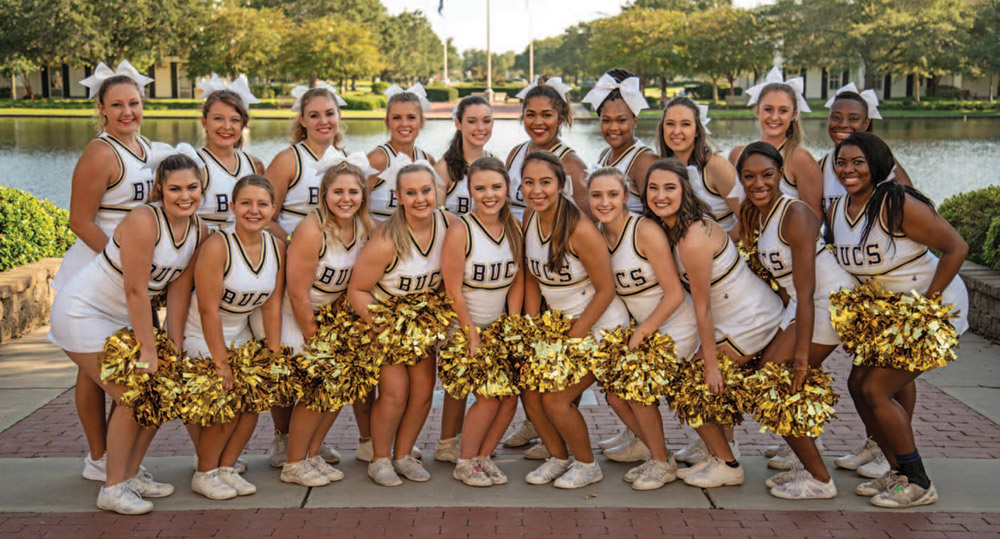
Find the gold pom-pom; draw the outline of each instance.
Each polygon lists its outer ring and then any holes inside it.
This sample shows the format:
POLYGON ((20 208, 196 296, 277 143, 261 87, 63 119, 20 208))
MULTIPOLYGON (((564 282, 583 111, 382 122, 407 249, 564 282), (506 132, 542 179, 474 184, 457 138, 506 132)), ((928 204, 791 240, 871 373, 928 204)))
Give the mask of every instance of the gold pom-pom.
POLYGON ((290 346, 282 345, 280 354, 273 354, 273 363, 271 367, 271 377, 275 385, 272 407, 288 407, 293 405, 302 395, 301 383, 297 369, 298 357, 290 346))
POLYGON ((250 340, 242 345, 229 348, 228 353, 228 361, 234 377, 234 390, 237 396, 237 409, 242 412, 258 414, 270 410, 281 398, 286 400, 290 397, 293 403, 295 392, 294 387, 290 390, 286 387, 292 383, 291 377, 292 373, 286 354, 272 352, 261 340, 250 340), (283 387, 284 394, 279 393, 279 386, 283 387))
POLYGON ((782 437, 818 437, 822 432, 824 423, 835 416, 834 406, 838 400, 838 395, 832 389, 833 379, 820 368, 810 368, 807 372, 802 389, 797 393, 792 392, 792 374, 788 364, 769 363, 764 365, 755 373, 745 378, 744 383, 751 400, 753 417, 761 426, 761 432, 769 430, 782 437))
POLYGON ((425 293, 401 296, 391 296, 380 302, 369 307, 375 326, 384 328, 376 337, 377 346, 370 347, 369 352, 379 354, 383 365, 403 364, 412 366, 428 356, 437 344, 445 339, 449 328, 456 317, 451 307, 451 300, 444 293, 425 293))
POLYGON ((957 358, 954 349, 958 346, 958 334, 950 320, 957 316, 951 304, 943 305, 939 298, 928 298, 915 291, 905 294, 889 292, 875 279, 849 290, 845 288, 830 294, 830 306, 831 320, 840 337, 845 349, 854 356, 855 365, 892 368, 916 372, 943 366, 957 358))
POLYGON ((488 398, 502 398, 518 394, 518 390, 512 380, 511 366, 507 349, 501 335, 506 320, 502 317, 493 323, 479 331, 480 346, 475 356, 471 355, 468 329, 454 331, 441 349, 437 366, 439 377, 448 394, 457 399, 465 398, 470 392, 488 398))
POLYGON ((742 240, 737 242, 737 248, 739 253, 744 259, 751 270, 762 280, 771 287, 772 290, 776 292, 780 289, 780 285, 762 263, 759 258, 759 252, 757 247, 757 243, 759 235, 759 230, 755 230, 752 245, 746 246, 742 240))
POLYGON ((227 423, 233 420, 239 410, 236 391, 227 391, 223 384, 223 379, 218 375, 216 365, 210 357, 185 357, 181 367, 182 390, 176 404, 177 417, 185 424, 196 424, 207 427, 216 424, 227 423))
POLYGON ((743 386, 743 375, 738 366, 719 352, 718 365, 723 383, 721 394, 715 394, 709 391, 705 378, 705 367, 703 358, 679 363, 677 376, 667 392, 667 402, 680 421, 696 428, 706 424, 713 424, 725 427, 732 427, 740 424, 743 419, 743 412, 749 408, 748 397, 743 386))
POLYGON ((571 338, 566 335, 572 326, 572 320, 560 311, 548 311, 537 317, 525 316, 505 325, 504 329, 507 333, 502 337, 505 342, 513 343, 515 357, 523 358, 520 371, 519 382, 521 387, 528 390, 542 392, 553 392, 562 391, 577 383, 593 369, 599 346, 591 333, 582 338, 571 338), (511 335, 509 331, 519 331, 519 335, 511 335))
POLYGON ((142 427, 156 427, 176 417, 175 403, 181 390, 180 375, 181 354, 176 345, 167 336, 165 332, 154 329, 156 342, 157 370, 153 373, 138 373, 136 369, 150 367, 139 362, 140 354, 140 346, 132 330, 128 328, 122 328, 105 340, 104 350, 99 357, 102 381, 123 386, 125 390, 120 399, 119 404, 131 409, 136 420, 142 427))
POLYGON ((350 403, 362 400, 376 387, 380 371, 380 363, 377 355, 363 352, 374 344, 374 335, 368 326, 346 303, 338 301, 320 308, 316 315, 318 326, 316 334, 303 349, 303 353, 296 357, 301 389, 301 403, 311 410, 321 412, 333 412, 350 403))
POLYGON ((645 336, 640 344, 634 349, 629 349, 628 344, 634 332, 634 328, 619 327, 612 330, 604 330, 594 368, 595 375, 605 390, 627 400, 648 405, 654 404, 659 398, 667 395, 679 368, 675 352, 675 345, 671 337, 662 335, 657 331, 645 336))

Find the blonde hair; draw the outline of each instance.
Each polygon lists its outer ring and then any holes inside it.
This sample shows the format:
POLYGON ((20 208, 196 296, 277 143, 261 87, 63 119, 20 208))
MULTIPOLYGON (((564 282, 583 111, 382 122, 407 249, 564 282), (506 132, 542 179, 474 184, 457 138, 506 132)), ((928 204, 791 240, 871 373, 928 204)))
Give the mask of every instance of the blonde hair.
POLYGON ((788 163, 796 147, 800 145, 803 140, 803 130, 800 119, 798 107, 798 99, 796 93, 788 84, 775 82, 765 85, 759 95, 759 100, 756 106, 759 110, 760 103, 767 94, 777 91, 785 93, 789 98, 792 103, 795 116, 785 133, 786 139, 781 150, 782 157, 788 163))
MULTIPOLYGON (((100 105, 104 104, 105 95, 110 88, 122 84, 130 84, 139 92, 140 104, 144 103, 143 94, 143 90, 135 80, 125 75, 115 75, 104 80, 98 90, 96 97, 96 103, 100 105)), ((94 122, 99 132, 105 131, 107 127, 107 117, 101 112, 99 108, 95 108, 94 122)))
MULTIPOLYGON (((305 92, 300 99, 299 103, 300 105, 299 114, 293 121, 291 128, 291 142, 293 145, 307 139, 308 135, 306 129, 301 122, 304 118, 305 111, 310 101, 317 97, 326 97, 333 103, 339 118, 342 114, 336 98, 335 94, 326 88, 320 87, 315 87, 305 92)), ((343 122, 338 122, 338 130, 334 137, 333 146, 340 149, 345 136, 345 127, 343 122)))
MULTIPOLYGON (((381 234, 392 242, 396 256, 400 259, 407 259, 414 247, 409 234, 409 227, 406 219, 404 206, 400 203, 387 220, 383 222, 379 229, 381 234)), ((405 175, 424 171, 430 178, 435 195, 435 208, 445 199, 443 189, 434 172, 430 167, 420 163, 414 163, 402 167, 396 176, 394 187, 398 194, 401 178, 405 175)))
POLYGON ((357 182, 362 194, 362 202, 355 215, 362 223, 364 236, 371 236, 372 222, 369 213, 369 196, 366 186, 366 179, 362 170, 358 167, 345 161, 343 161, 331 167, 324 173, 320 186, 320 202, 318 210, 324 235, 327 239, 331 239, 343 242, 343 233, 341 227, 333 213, 328 206, 326 200, 326 195, 336 179, 344 175, 353 177, 357 182))
POLYGON ((250 174, 239 179, 234 186, 231 196, 231 200, 234 204, 238 198, 239 193, 246 187, 252 186, 262 188, 269 194, 272 205, 275 197, 273 185, 265 176, 257 174, 250 174))
POLYGON ((389 111, 391 110, 392 106, 398 103, 411 103, 415 105, 418 111, 421 122, 425 120, 424 112, 419 97, 414 93, 406 91, 394 93, 387 101, 385 120, 387 123, 389 119, 389 111))
POLYGON ((243 143, 243 137, 249 126, 249 114, 241 98, 234 92, 230 90, 220 90, 212 93, 206 98, 202 108, 202 118, 207 119, 210 108, 216 103, 223 103, 230 106, 237 111, 241 118, 242 126, 239 136, 235 144, 235 148, 241 148, 243 143))
POLYGON ((626 204, 630 191, 629 181, 619 169, 610 166, 606 166, 593 171, 587 178, 586 183, 587 189, 589 190, 594 179, 601 177, 611 177, 618 181, 622 189, 623 197, 622 213, 627 213, 628 209, 626 204))
POLYGON ((478 172, 489 171, 500 174, 504 180, 505 192, 504 203, 499 213, 499 219, 503 227, 505 235, 508 239, 515 260, 521 260, 522 250, 522 231, 520 225, 513 216, 511 209, 511 201, 509 196, 510 182, 509 173, 503 162, 494 157, 485 156, 478 159, 471 164, 467 173, 470 193, 472 179, 478 172))

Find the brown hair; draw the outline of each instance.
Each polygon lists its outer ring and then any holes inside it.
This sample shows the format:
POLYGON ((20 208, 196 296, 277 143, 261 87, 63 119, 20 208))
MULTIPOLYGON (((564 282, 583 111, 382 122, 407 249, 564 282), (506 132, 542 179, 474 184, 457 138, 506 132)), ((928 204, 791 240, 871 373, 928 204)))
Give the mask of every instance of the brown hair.
POLYGON ((201 173, 199 164, 189 157, 183 154, 174 154, 165 158, 158 166, 155 172, 153 188, 149 194, 147 202, 151 203, 162 201, 163 195, 163 185, 168 175, 174 172, 182 170, 193 170, 200 183, 203 192, 204 189, 204 179, 201 173))
POLYGON ((238 194, 246 187, 260 187, 269 193, 272 204, 274 201, 274 189, 272 184, 265 176, 257 174, 250 174, 239 179, 234 186, 231 196, 231 200, 235 203, 238 197, 238 194))
POLYGON ((244 133, 249 127, 249 114, 241 98, 234 92, 230 90, 219 90, 208 95, 203 104, 202 111, 202 118, 207 119, 210 108, 216 103, 220 102, 230 106, 237 111, 240 116, 242 123, 242 128, 239 136, 235 144, 235 148, 241 148, 243 143, 243 137, 244 133))
POLYGON ((527 164, 533 161, 541 161, 547 164, 555 174, 560 192, 557 202, 556 214, 550 236, 551 243, 546 268, 551 272, 558 272, 562 267, 565 261, 566 254, 569 250, 569 240, 579 221, 581 214, 576 205, 563 194, 567 181, 567 176, 561 161, 552 153, 545 151, 533 151, 527 155, 522 165, 521 171, 522 177, 527 164))
MULTIPOLYGON (((133 86, 139 94, 141 104, 143 101, 143 90, 135 80, 125 75, 114 75, 104 80, 98 89, 96 96, 96 103, 103 105, 105 96, 107 92, 111 87, 123 84, 128 84, 133 86)), ((107 119, 98 108, 95 113, 94 121, 98 130, 104 132, 107 127, 107 119)))
POLYGON ((470 184, 475 174, 482 171, 490 171, 500 174, 503 178, 506 189, 505 190, 504 204, 500 210, 499 218, 509 242, 515 260, 521 261, 522 251, 522 230, 510 209, 511 201, 509 196, 510 182, 509 173, 503 162, 494 157, 485 156, 476 160, 469 166, 468 177, 470 184))
MULTIPOLYGON (((451 181, 456 183, 460 181, 468 172, 469 165, 466 161, 463 151, 463 135, 461 129, 457 129, 453 136, 448 148, 442 158, 445 160, 451 181)), ((478 105, 484 105, 492 109, 487 101, 483 97, 470 95, 462 99, 457 106, 455 117, 458 121, 460 125, 464 117, 466 109, 471 106, 478 105)))
MULTIPOLYGON (((379 229, 380 233, 392 242, 395 254, 401 259, 407 258, 412 251, 413 243, 409 237, 408 223, 406 222, 405 209, 401 202, 395 209, 388 219, 383 222, 379 229)), ((441 183, 437 181, 437 176, 431 168, 421 163, 412 163, 401 168, 395 178, 395 190, 399 192, 400 179, 405 175, 423 171, 429 175, 435 194, 435 207, 439 206, 444 200, 444 195, 441 183)))
MULTIPOLYGON (((545 83, 550 77, 547 75, 541 75, 538 79, 538 85, 528 91, 522 101, 522 109, 521 120, 523 124, 524 110, 528 101, 534 97, 543 96, 549 98, 553 106, 557 110, 558 124, 560 129, 563 125, 572 126, 573 121, 573 117, 569 102, 563 99, 559 92, 545 83)), ((557 136, 560 134, 557 129, 557 136)))
POLYGON ((369 212, 369 195, 366 185, 366 179, 362 170, 358 167, 346 161, 342 161, 327 169, 323 176, 320 185, 320 203, 318 208, 322 221, 321 225, 325 234, 329 238, 343 242, 341 227, 326 202, 326 195, 336 179, 343 175, 352 176, 357 181, 362 193, 362 201, 356 215, 360 219, 363 226, 363 232, 366 237, 371 235, 372 224, 369 212))
POLYGON ((763 87, 759 95, 759 99, 755 107, 759 109, 760 103, 767 94, 777 91, 785 93, 789 98, 796 114, 785 133, 786 139, 781 150, 784 161, 788 162, 797 146, 803 141, 803 131, 799 115, 798 104, 798 97, 792 87, 784 83, 775 82, 767 84, 763 87))
POLYGON ((708 133, 700 119, 700 111, 696 103, 686 96, 677 96, 668 101, 663 110, 657 129, 657 138, 659 155, 663 157, 674 157, 674 153, 665 142, 665 136, 663 124, 666 111, 675 106, 682 106, 687 108, 693 113, 696 132, 694 146, 689 161, 686 165, 695 165, 701 170, 706 167, 712 156, 712 151, 708 133))
MULTIPOLYGON (((326 97, 333 103, 339 117, 341 113, 340 107, 337 103, 336 95, 327 88, 319 87, 315 87, 310 89, 303 94, 299 101, 299 114, 293 121, 291 128, 291 142, 293 145, 307 139, 307 129, 301 124, 307 106, 310 101, 317 97, 326 97)), ((333 146, 339 149, 345 137, 345 130, 343 122, 338 122, 338 130, 334 137, 333 146)))
POLYGON ((613 177, 619 183, 623 190, 624 198, 622 208, 622 212, 627 212, 628 208, 626 203, 630 192, 629 181, 621 171, 615 167, 611 166, 605 166, 597 169, 590 173, 586 181, 588 192, 594 179, 607 176, 613 177))
MULTIPOLYGON (((747 197, 741 203, 739 211, 739 223, 741 240, 743 245, 748 248, 754 244, 760 217, 760 211, 747 197)), ((757 141, 745 146, 737 160, 736 167, 738 176, 737 181, 742 183, 742 167, 746 159, 751 155, 759 154, 771 160, 779 171, 783 168, 784 161, 780 153, 771 144, 761 141, 757 141)))
POLYGON ((419 113, 421 123, 425 119, 422 105, 418 96, 412 92, 402 91, 394 94, 387 100, 385 121, 389 121, 389 112, 392 106, 398 103, 411 103, 415 105, 419 113))
POLYGON ((686 234, 692 224, 709 220, 710 210, 706 203, 699 198, 691 187, 686 165, 674 158, 662 158, 653 163, 648 170, 645 180, 646 188, 643 192, 641 198, 644 210, 644 215, 660 225, 663 229, 672 245, 676 245, 686 234), (656 171, 660 170, 674 173, 679 177, 681 190, 681 201, 674 226, 668 226, 649 207, 647 196, 650 177, 656 171))

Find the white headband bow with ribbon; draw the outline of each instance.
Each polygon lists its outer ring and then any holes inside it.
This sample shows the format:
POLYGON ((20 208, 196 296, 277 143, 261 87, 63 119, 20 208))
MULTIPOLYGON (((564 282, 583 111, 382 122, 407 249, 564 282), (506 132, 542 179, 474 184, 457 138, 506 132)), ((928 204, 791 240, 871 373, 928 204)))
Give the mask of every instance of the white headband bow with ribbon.
POLYGON ((617 89, 625 102, 637 118, 641 110, 650 107, 641 92, 639 77, 628 77, 619 83, 610 74, 604 73, 592 89, 587 94, 581 102, 592 104, 595 113, 611 92, 617 89))
POLYGON ((766 85, 774 83, 784 84, 791 87, 797 98, 797 106, 800 112, 812 112, 804 96, 804 78, 800 76, 787 80, 785 80, 781 70, 778 66, 774 66, 769 72, 762 83, 756 85, 746 90, 746 94, 750 96, 748 106, 755 104, 759 99, 760 93, 766 85))
POLYGON ((704 129, 707 135, 712 133, 707 127, 708 123, 712 120, 708 116, 709 106, 707 105, 697 104, 699 112, 699 120, 704 129))
POLYGON ((112 71, 104 62, 100 62, 91 76, 80 81, 80 84, 88 88, 89 92, 88 98, 94 98, 97 94, 102 83, 109 78, 119 75, 123 75, 131 79, 136 82, 141 90, 146 85, 154 81, 154 79, 143 75, 133 66, 127 60, 123 60, 118 66, 116 70, 112 71))
MULTIPOLYGON (((301 106, 302 96, 311 89, 306 85, 298 85, 292 89, 291 96, 296 99, 291 108, 292 112, 300 112, 301 106)), ((326 89, 333 94, 336 103, 339 107, 343 107, 347 105, 343 98, 337 94, 336 89, 331 85, 322 81, 318 81, 315 86, 315 88, 322 88, 326 89)))
POLYGON ((414 94, 418 99, 422 110, 426 111, 431 109, 431 104, 428 98, 425 90, 422 85, 418 82, 406 89, 394 84, 389 86, 384 92, 384 94, 387 98, 391 99, 393 95, 404 92, 414 94))
POLYGON ((378 177, 389 182, 393 187, 398 189, 398 175, 401 169, 412 164, 423 165, 429 169, 436 185, 440 188, 444 188, 444 183, 435 170, 433 165, 425 159, 420 159, 413 161, 407 154, 398 154, 391 164, 386 170, 378 174, 378 177))
MULTIPOLYGON (((562 98, 565 102, 569 103, 569 92, 573 89, 564 83, 560 77, 547 78, 543 85, 552 87, 562 98)), ((530 84, 519 92, 516 97, 523 100, 530 90, 540 85, 541 76, 537 76, 535 81, 530 84)))
POLYGON ((245 75, 241 75, 228 84, 215 73, 212 73, 211 77, 198 83, 197 87, 203 89, 202 98, 203 100, 213 93, 220 91, 227 90, 234 92, 241 100, 245 109, 249 110, 251 104, 259 103, 259 101, 252 93, 245 75))
POLYGON ((346 162, 359 168, 362 172, 365 178, 378 173, 378 170, 371 166, 366 154, 362 152, 355 152, 346 156, 335 149, 332 146, 327 149, 322 158, 317 161, 315 165, 316 169, 322 173, 334 166, 342 162, 346 162))
POLYGON ((190 144, 182 142, 175 146, 161 142, 152 142, 149 154, 143 169, 148 169, 155 170, 167 158, 174 155, 182 154, 190 158, 202 168, 202 161, 198 153, 190 144))
POLYGON ((846 92, 853 92, 859 94, 867 105, 869 119, 882 119, 878 107, 879 101, 876 93, 871 89, 867 89, 859 92, 854 82, 850 82, 836 91, 835 95, 828 100, 825 104, 825 108, 831 108, 839 95, 846 92))

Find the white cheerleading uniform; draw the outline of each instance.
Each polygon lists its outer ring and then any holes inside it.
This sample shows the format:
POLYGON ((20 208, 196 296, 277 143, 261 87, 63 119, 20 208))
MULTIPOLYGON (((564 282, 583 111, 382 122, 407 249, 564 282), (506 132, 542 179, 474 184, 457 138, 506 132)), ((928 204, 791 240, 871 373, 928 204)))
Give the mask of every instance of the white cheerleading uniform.
MULTIPOLYGON (((262 231, 262 243, 260 259, 256 264, 250 260, 235 232, 221 231, 227 250, 227 258, 224 270, 219 308, 224 342, 227 347, 242 345, 253 338, 249 320, 251 314, 262 306, 273 293, 278 272, 282 271, 278 246, 274 237, 268 231, 262 231)), ((205 339, 196 294, 193 292, 185 332, 184 347, 191 357, 210 357, 211 352, 205 339)))
MULTIPOLYGON (((396 186, 386 179, 380 178, 370 191, 369 196, 369 206, 372 217, 378 221, 384 221, 393 213, 398 205, 398 198, 396 192, 396 186)), ((376 147, 384 152, 387 158, 386 170, 392 167, 395 160, 404 154, 395 150, 390 143, 385 143, 376 147)), ((431 158, 428 153, 414 146, 414 160, 425 160, 430 162, 431 158)))
MULTIPOLYGON (((741 355, 752 355, 764 349, 778 332, 783 313, 783 304, 778 295, 749 269, 732 240, 727 237, 725 246, 722 251, 714 255, 711 270, 710 301, 717 345, 726 344, 731 346, 741 355)), ((673 253, 682 282, 689 285, 690 280, 675 247, 673 253)))
MULTIPOLYGON (((546 267, 549 257, 551 235, 543 239, 539 227, 537 214, 532 213, 525 228, 525 257, 528 268, 538 281, 542 295, 550 309, 560 311, 572 318, 577 318, 582 314, 597 292, 581 260, 571 249, 567 249, 562 268, 553 273, 546 267)), ((628 323, 628 312, 622 300, 616 296, 593 326, 591 332, 601 340, 601 329, 611 329, 628 323)))
MULTIPOLYGON (((872 227, 867 238, 862 243, 862 235, 866 223, 864 207, 854 220, 847 214, 848 196, 835 199, 832 211, 832 223, 836 258, 841 266, 861 282, 876 281, 892 292, 907 294, 914 290, 922 294, 929 286, 936 271, 939 260, 926 246, 910 239, 904 235, 890 233, 881 215, 876 225, 872 227)), ((953 313, 959 316, 950 320, 959 335, 969 328, 968 320, 969 302, 967 290, 960 276, 956 275, 942 293, 942 303, 954 305, 953 313)))
MULTIPOLYGON (((448 211, 457 215, 463 215, 467 214, 472 210, 473 204, 469 188, 468 173, 462 177, 460 181, 452 183, 446 194, 445 207, 448 211)), ((494 157, 491 153, 485 152, 483 157, 494 157)))
POLYGON ((715 221, 721 225, 726 232, 730 232, 737 224, 737 218, 724 195, 716 192, 706 183, 705 175, 701 169, 695 165, 688 165, 687 169, 689 177, 689 182, 696 196, 704 202, 709 207, 710 215, 715 221))
MULTIPOLYGON (((623 301, 629 313, 639 323, 647 319, 663 299, 664 293, 656 276, 653 266, 641 252, 637 242, 637 232, 641 217, 630 215, 615 246, 610 248, 612 269, 616 292, 623 301)), ((688 293, 684 290, 682 302, 670 317, 659 328, 660 334, 669 335, 674 341, 677 358, 689 360, 697 350, 700 344, 697 329, 697 322, 692 302, 688 293)))
POLYGON ((634 144, 620 156, 613 161, 611 160, 612 154, 612 148, 606 146, 598 158, 597 167, 613 167, 619 170, 625 176, 630 186, 628 199, 626 204, 630 212, 639 215, 643 214, 643 209, 641 199, 641 194, 632 180, 630 176, 630 171, 636 160, 643 153, 652 152, 652 149, 647 146, 637 139, 634 144))
MULTIPOLYGON (((360 219, 354 218, 354 240, 346 245, 338 241, 328 241, 325 229, 323 231, 323 244, 319 253, 319 258, 312 285, 309 291, 309 300, 314 311, 319 308, 335 301, 343 295, 347 288, 355 262, 367 238, 363 236, 364 229, 360 219)), ((282 322, 281 343, 293 347, 295 353, 301 352, 304 342, 302 333, 295 316, 287 293, 282 303, 282 322)), ((318 210, 314 210, 319 218, 319 224, 323 228, 323 219, 318 210)))
MULTIPOLYGON (((508 159, 506 163, 510 180, 510 187, 511 210, 513 215, 518 222, 522 221, 523 215, 527 207, 521 187, 521 172, 531 141, 526 141, 515 147, 513 156, 508 159)), ((561 160, 564 156, 573 151, 572 149, 560 142, 548 151, 561 160)), ((562 191, 572 200, 572 182, 567 178, 567 184, 562 191)))
POLYGON ((409 253, 401 259, 398 253, 373 290, 374 298, 381 300, 391 296, 402 296, 430 292, 438 288, 442 281, 441 267, 442 249, 448 222, 445 212, 437 208, 433 215, 433 225, 431 239, 426 250, 423 250, 409 231, 412 247, 409 253))
POLYGON ((291 146, 296 162, 296 173, 288 186, 277 223, 289 236, 298 224, 310 211, 318 206, 320 201, 320 185, 324 171, 317 169, 317 162, 327 154, 341 155, 347 157, 346 152, 331 145, 326 150, 324 156, 316 156, 303 140, 291 146))
POLYGON ((473 323, 481 328, 497 320, 505 309, 508 292, 519 270, 519 261, 514 258, 511 241, 502 230, 499 239, 486 230, 474 213, 459 217, 465 228, 467 243, 463 276, 462 292, 473 323))
MULTIPOLYGON (((759 260, 789 296, 789 303, 785 308, 780 328, 785 330, 796 318, 797 296, 793 280, 793 263, 791 247, 782 234, 782 223, 788 208, 792 203, 801 202, 782 195, 775 204, 771 211, 762 221, 757 247, 759 260)), ((832 253, 827 249, 822 238, 817 238, 815 244, 815 285, 813 297, 814 305, 814 317, 812 343, 824 345, 836 345, 840 343, 839 335, 833 327, 829 310, 829 295, 843 287, 852 288, 857 281, 837 263, 832 253)))
MULTIPOLYGON (((121 172, 117 179, 109 185, 103 195, 94 221, 109 239, 117 226, 132 209, 145 203, 152 190, 155 172, 150 169, 144 169, 150 152, 150 141, 140 135, 137 140, 142 150, 141 156, 136 154, 128 147, 106 132, 102 132, 96 139, 108 145, 113 151, 121 172)), ((59 290, 79 271, 98 255, 83 241, 78 239, 64 255, 59 270, 51 283, 52 289, 59 290)))
POLYGON ((820 160, 819 165, 823 175, 823 206, 824 210, 829 210, 837 198, 847 194, 846 190, 840 182, 834 170, 835 160, 835 149, 820 160))
POLYGON ((235 221, 231 208, 231 195, 237 181, 244 176, 256 173, 254 164, 249 154, 238 148, 234 148, 237 160, 235 170, 230 170, 205 147, 197 151, 204 165, 206 179, 204 188, 203 201, 198 213, 209 226, 215 229, 231 228, 235 221))
MULTIPOLYGON (((101 255, 94 258, 75 275, 57 295, 51 309, 51 326, 48 338, 55 345, 67 351, 82 353, 92 353, 103 351, 105 339, 123 327, 130 327, 119 242, 113 235, 101 255)), ((198 217, 191 218, 183 236, 178 241, 173 238, 167 218, 161 206, 151 205, 157 224, 157 238, 154 246, 148 288, 150 298, 165 290, 187 267, 201 239, 201 223, 198 217)))

